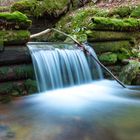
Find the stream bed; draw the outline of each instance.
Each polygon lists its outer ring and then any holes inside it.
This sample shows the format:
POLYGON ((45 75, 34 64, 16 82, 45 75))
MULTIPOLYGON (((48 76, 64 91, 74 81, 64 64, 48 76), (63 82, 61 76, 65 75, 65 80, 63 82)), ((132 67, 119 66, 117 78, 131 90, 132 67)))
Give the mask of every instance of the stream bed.
POLYGON ((140 90, 131 90, 123 88, 114 81, 103 80, 101 81, 94 82, 87 84, 66 88, 50 91, 45 92, 25 97, 21 97, 8 104, 0 104, 0 140, 139 140, 140 138, 140 90))

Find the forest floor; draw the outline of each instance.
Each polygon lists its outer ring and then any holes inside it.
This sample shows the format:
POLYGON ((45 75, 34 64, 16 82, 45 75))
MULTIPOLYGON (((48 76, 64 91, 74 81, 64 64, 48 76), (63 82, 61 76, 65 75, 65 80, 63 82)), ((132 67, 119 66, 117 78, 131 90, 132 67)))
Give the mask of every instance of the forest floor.
MULTIPOLYGON (((98 2, 98 0, 97 1, 97 6, 101 7, 102 8, 113 8, 123 5, 121 6, 126 5, 124 6, 129 5, 139 5, 140 4, 140 0, 107 0, 105 3, 104 0, 100 0, 100 2, 98 2)), ((20 0, 0 0, 0 6, 9 6, 15 2, 20 0)))
POLYGON ((96 4, 97 6, 98 7, 103 8, 107 9, 105 8, 111 9, 121 6, 133 6, 140 5, 140 0, 108 0, 108 2, 104 2, 102 1, 96 4))

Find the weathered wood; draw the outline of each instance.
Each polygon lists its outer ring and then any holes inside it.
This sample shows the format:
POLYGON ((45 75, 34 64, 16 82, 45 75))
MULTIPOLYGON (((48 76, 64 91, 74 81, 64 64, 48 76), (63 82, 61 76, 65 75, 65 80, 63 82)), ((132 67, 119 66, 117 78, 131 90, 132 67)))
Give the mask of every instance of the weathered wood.
POLYGON ((37 87, 36 82, 35 80, 27 79, 28 80, 23 80, 8 82, 0 83, 0 96, 4 96, 2 95, 8 96, 6 95, 15 96, 26 95, 28 94, 37 92, 37 87))
POLYGON ((0 82, 10 81, 21 80, 27 79, 30 78, 32 79, 34 76, 34 72, 32 64, 27 64, 29 65, 16 65, 4 66, 0 67, 0 82))
POLYGON ((8 46, 10 47, 5 47, 5 50, 2 52, 0 52, 0 66, 7 65, 18 64, 31 63, 31 59, 28 48, 24 46, 22 47, 23 46, 18 47, 12 46, 8 46))

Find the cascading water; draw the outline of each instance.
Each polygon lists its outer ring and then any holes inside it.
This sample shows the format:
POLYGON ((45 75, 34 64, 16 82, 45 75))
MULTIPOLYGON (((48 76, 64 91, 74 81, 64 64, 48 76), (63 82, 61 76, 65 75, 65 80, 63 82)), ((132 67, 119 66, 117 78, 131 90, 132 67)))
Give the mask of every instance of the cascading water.
MULTIPOLYGON (((61 48, 62 47, 66 49, 61 49, 55 48, 57 45, 49 44, 36 44, 32 43, 28 45, 28 46, 30 50, 35 71, 38 87, 39 92, 41 92, 47 90, 61 88, 68 86, 78 85, 80 84, 87 83, 91 82, 94 77, 91 73, 92 72, 91 67, 92 65, 88 65, 88 62, 85 55, 82 51, 78 49, 74 49, 74 45, 61 44, 61 48), (67 49, 68 48, 73 48, 71 49, 67 49)), ((99 80, 103 77, 100 68, 96 62, 94 63, 94 69, 96 70, 96 74, 99 80)), ((94 55, 96 55, 95 52, 94 55)))

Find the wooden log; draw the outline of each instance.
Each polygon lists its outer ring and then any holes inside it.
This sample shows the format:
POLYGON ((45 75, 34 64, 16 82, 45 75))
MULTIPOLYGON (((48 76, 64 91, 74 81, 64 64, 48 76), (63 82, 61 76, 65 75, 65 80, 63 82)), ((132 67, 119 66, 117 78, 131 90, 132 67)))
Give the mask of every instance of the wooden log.
POLYGON ((26 30, 7 30, 5 31, 0 31, 0 37, 3 42, 4 45, 21 45, 26 44, 29 40, 30 36, 30 32, 26 30))
POLYGON ((0 52, 0 66, 8 65, 17 64, 24 64, 24 63, 26 64, 31 63, 31 58, 27 47, 23 46, 18 47, 12 46, 8 46, 10 47, 5 47, 5 50, 2 52, 0 52))
POLYGON ((16 65, 4 66, 0 67, 0 82, 11 81, 20 80, 29 79, 27 78, 32 78, 34 77, 34 73, 33 66, 31 64, 25 65, 25 64, 23 65, 16 65))
POLYGON ((99 54, 105 52, 117 52, 122 50, 123 49, 127 50, 131 50, 133 46, 133 44, 132 44, 128 41, 124 41, 126 40, 122 41, 112 41, 98 42, 92 42, 88 43, 92 46, 90 47, 93 47, 97 54, 98 52, 99 54))
POLYGON ((14 81, 10 82, 5 82, 0 84, 0 96, 9 96, 7 95, 14 96, 18 96, 25 95, 37 92, 37 88, 36 81, 31 79, 27 79, 27 80, 14 81))
POLYGON ((128 40, 133 40, 133 38, 138 37, 136 36, 140 33, 138 32, 134 32, 134 33, 132 32, 130 37, 130 34, 127 32, 122 32, 108 31, 98 31, 90 30, 86 32, 88 39, 89 42, 93 42, 104 41, 113 41, 128 40))

